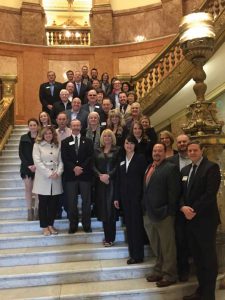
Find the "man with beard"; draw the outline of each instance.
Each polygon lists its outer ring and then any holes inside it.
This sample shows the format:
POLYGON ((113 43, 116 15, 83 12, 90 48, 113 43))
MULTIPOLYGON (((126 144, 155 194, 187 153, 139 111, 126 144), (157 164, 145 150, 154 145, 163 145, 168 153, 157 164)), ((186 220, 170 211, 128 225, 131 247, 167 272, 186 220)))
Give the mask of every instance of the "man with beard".
POLYGON ((153 162, 148 168, 145 175, 144 182, 143 204, 144 212, 144 225, 153 251, 156 257, 156 262, 152 274, 147 276, 147 282, 156 282, 156 287, 165 287, 174 284, 177 279, 176 248, 175 239, 174 221, 180 195, 181 187, 180 173, 178 167, 166 160, 166 146, 160 142, 154 145, 152 154, 153 162))

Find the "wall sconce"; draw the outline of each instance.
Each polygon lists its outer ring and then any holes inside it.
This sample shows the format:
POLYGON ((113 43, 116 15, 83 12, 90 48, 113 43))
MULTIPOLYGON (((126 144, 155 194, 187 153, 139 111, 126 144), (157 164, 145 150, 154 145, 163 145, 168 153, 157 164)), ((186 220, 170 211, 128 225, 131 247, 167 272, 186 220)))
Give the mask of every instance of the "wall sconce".
POLYGON ((134 38, 135 42, 142 42, 146 40, 145 36, 141 35, 139 35, 134 38))

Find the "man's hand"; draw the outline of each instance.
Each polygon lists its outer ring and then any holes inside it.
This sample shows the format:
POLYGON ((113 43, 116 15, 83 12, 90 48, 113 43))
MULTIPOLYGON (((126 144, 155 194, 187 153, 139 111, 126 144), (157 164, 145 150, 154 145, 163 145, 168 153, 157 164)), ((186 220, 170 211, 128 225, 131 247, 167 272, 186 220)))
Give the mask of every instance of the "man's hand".
POLYGON ((117 200, 115 200, 114 203, 115 208, 118 209, 120 208, 119 203, 119 201, 117 200))
POLYGON ((180 212, 181 210, 184 214, 186 219, 188 220, 192 220, 196 215, 196 213, 192 207, 188 206, 183 206, 182 208, 181 206, 180 212))
POLYGON ((109 175, 107 174, 101 174, 99 175, 100 181, 101 181, 106 184, 109 184, 109 175))
POLYGON ((51 109, 52 111, 53 105, 49 105, 51 104, 47 105, 47 107, 50 111, 51 109))
POLYGON ((76 166, 73 170, 75 174, 75 176, 78 176, 82 174, 83 172, 83 168, 79 166, 76 166))

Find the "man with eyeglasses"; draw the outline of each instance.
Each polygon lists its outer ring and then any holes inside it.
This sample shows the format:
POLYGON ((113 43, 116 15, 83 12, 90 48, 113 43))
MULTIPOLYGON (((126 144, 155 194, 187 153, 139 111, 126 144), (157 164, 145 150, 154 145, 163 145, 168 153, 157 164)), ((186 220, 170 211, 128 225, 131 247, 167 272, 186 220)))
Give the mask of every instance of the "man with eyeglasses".
POLYGON ((89 113, 94 111, 100 113, 100 106, 101 105, 97 104, 97 94, 96 90, 92 89, 88 91, 87 95, 88 103, 87 103, 83 105, 82 104, 82 109, 88 112, 89 113))

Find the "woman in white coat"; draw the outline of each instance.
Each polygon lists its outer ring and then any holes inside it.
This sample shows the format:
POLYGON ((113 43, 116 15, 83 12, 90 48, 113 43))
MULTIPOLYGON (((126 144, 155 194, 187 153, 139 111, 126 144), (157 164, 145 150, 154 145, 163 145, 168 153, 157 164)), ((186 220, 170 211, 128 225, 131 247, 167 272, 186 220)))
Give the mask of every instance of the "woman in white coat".
POLYGON ((58 200, 58 196, 63 193, 61 176, 63 171, 63 164, 61 160, 61 154, 60 147, 58 142, 57 135, 54 128, 49 126, 43 128, 37 138, 33 148, 33 158, 36 170, 33 189, 33 193, 38 194, 39 198, 39 211, 40 227, 43 228, 43 233, 46 237, 51 234, 58 234, 57 230, 53 227, 56 214, 57 204, 58 200))

